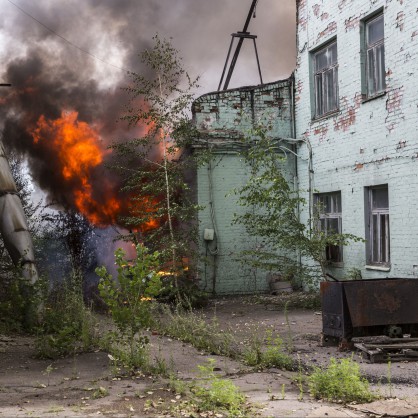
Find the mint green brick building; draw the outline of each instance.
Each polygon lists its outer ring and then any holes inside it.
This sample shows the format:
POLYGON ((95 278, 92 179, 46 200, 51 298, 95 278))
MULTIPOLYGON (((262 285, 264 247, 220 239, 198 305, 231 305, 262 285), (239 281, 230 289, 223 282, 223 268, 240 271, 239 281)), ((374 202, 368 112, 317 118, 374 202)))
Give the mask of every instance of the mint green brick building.
MULTIPOLYGON (((197 99, 193 107, 195 123, 202 135, 199 144, 211 147, 217 156, 210 166, 201 168, 197 175, 198 202, 206 208, 200 215, 200 252, 208 260, 201 268, 201 286, 219 293, 261 292, 268 289, 266 272, 243 267, 237 260, 240 251, 258 246, 257 237, 247 236, 240 226, 231 224, 234 214, 241 209, 231 191, 245 182, 248 170, 235 152, 239 138, 247 134, 253 122, 269 120, 273 124, 272 136, 279 139, 291 138, 297 157, 289 155, 286 162, 289 184, 298 188, 311 210, 317 201, 325 206, 320 215, 321 226, 325 232, 330 229, 352 234, 365 240, 342 248, 327 248, 330 273, 343 280, 354 271, 363 278, 418 278, 418 197, 418 20, 417 5, 413 1, 371 0, 297 0, 297 61, 294 77, 274 83, 207 94, 197 99), (211 230, 215 230, 214 239, 203 239, 206 228, 206 238, 211 238, 211 230)), ((311 213, 305 208, 300 212, 301 221, 307 222, 311 213)), ((312 264, 312 260, 297 260, 303 264, 312 264)))

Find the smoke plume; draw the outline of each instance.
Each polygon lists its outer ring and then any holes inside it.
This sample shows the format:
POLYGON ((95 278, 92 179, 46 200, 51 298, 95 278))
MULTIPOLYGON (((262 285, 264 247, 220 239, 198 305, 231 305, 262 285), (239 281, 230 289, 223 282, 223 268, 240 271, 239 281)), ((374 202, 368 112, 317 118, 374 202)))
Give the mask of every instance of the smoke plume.
MULTIPOLYGON (((6 149, 13 150, 26 157, 32 177, 52 201, 57 201, 66 206, 79 208, 77 200, 91 201, 98 207, 109 205, 120 181, 108 171, 104 172, 105 163, 112 157, 106 147, 113 142, 134 136, 120 119, 128 100, 127 94, 121 89, 130 83, 128 72, 144 73, 137 55, 151 44, 151 38, 157 32, 163 37, 173 37, 173 45, 179 49, 189 73, 202 76, 200 93, 216 89, 226 56, 231 33, 241 30, 252 0, 87 0, 62 0, 58 2, 51 0, 14 0, 6 2, 0 22, 0 42, 4 47, 0 50, 2 82, 13 84, 10 88, 0 88, 0 119, 3 123, 3 139, 6 149), (90 137, 91 143, 88 148, 96 147, 102 157, 88 162, 80 158, 87 152, 76 145, 71 136, 84 134, 90 137), (81 164, 87 178, 72 176, 72 157, 81 164), (87 191, 88 197, 77 195, 77 190, 87 191), (69 129, 75 132, 67 135, 69 129)), ((294 0, 260 0, 257 9, 257 18, 250 23, 251 32, 260 36, 257 41, 265 83, 290 75, 294 65, 294 0)), ((252 44, 243 49, 231 86, 259 83, 252 44)), ((109 214, 108 223, 114 220, 109 214)))

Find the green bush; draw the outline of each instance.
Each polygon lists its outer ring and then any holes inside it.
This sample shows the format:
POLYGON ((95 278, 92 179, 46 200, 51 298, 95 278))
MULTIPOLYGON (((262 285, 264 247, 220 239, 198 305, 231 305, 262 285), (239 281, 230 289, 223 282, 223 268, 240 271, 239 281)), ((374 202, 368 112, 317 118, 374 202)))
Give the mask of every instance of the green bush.
POLYGON ((236 385, 231 380, 219 378, 214 372, 215 360, 211 359, 208 359, 207 364, 198 366, 201 377, 204 379, 204 383, 196 385, 193 391, 196 396, 196 402, 201 410, 206 411, 220 411, 227 412, 228 415, 237 417, 242 416, 246 416, 246 410, 247 408, 244 395, 236 385))
POLYGON ((277 368, 287 370, 294 370, 293 360, 285 351, 283 347, 283 340, 277 335, 273 337, 272 333, 269 329, 266 333, 266 347, 262 349, 262 340, 255 335, 253 337, 249 346, 243 353, 244 360, 246 364, 253 367, 266 368, 276 367, 277 368))
POLYGON ((161 289, 161 281, 157 273, 159 264, 159 252, 149 253, 144 245, 136 245, 136 259, 128 260, 123 250, 118 248, 115 253, 115 263, 117 267, 117 279, 113 278, 104 267, 97 268, 96 273, 100 276, 99 289, 100 295, 106 304, 117 329, 112 338, 111 352, 122 365, 132 370, 138 367, 143 367, 146 361, 148 339, 140 333, 152 324, 151 300, 157 296, 161 289))
POLYGON ((369 402, 377 398, 377 395, 372 392, 369 387, 369 382, 361 376, 358 364, 350 358, 342 359, 337 361, 335 358, 331 358, 329 366, 326 369, 316 368, 308 379, 310 392, 315 398, 338 402, 341 401, 345 403, 352 402, 369 402))
POLYGON ((98 337, 97 322, 91 310, 85 306, 83 298, 81 279, 77 276, 73 276, 60 285, 56 285, 48 292, 46 292, 41 313, 41 320, 38 328, 36 344, 38 357, 52 359, 72 354, 82 351, 88 351, 96 347, 98 343, 98 337))

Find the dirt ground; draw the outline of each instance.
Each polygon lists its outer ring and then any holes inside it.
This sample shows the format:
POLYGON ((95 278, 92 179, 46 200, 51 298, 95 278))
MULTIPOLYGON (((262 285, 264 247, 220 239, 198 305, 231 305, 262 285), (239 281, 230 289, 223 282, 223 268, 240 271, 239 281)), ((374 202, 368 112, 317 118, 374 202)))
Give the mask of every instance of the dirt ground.
MULTIPOLYGON (((290 309, 287 316, 279 304, 280 296, 267 296, 255 298, 241 297, 214 300, 204 311, 209 320, 215 315, 221 326, 235 333, 238 340, 249 339, 253 333, 263 334, 267 328, 279 333, 284 339, 291 337, 294 347, 293 356, 304 365, 326 365, 331 357, 352 357, 360 364, 362 372, 373 382, 373 388, 388 398, 365 405, 348 405, 330 404, 314 400, 305 392, 302 397, 299 389, 294 382, 295 373, 272 369, 256 373, 241 363, 222 356, 215 356, 200 352, 188 344, 158 335, 151 335, 151 348, 154 353, 162 356, 171 363, 178 378, 189 381, 197 378, 197 366, 204 363, 207 358, 214 358, 218 369, 217 373, 230 379, 244 391, 249 401, 258 405, 256 415, 267 417, 331 417, 388 416, 418 416, 418 362, 407 362, 393 363, 389 371, 386 364, 370 364, 357 353, 349 352, 339 352, 336 347, 320 347, 321 312, 313 310, 290 309), (387 384, 388 371, 392 376, 387 384)), ((0 417, 84 417, 88 416, 135 417, 150 417, 159 416, 153 405, 177 405, 183 400, 167 389, 167 379, 139 375, 133 378, 114 378, 107 354, 99 351, 53 361, 35 359, 34 338, 21 336, 0 336, 0 417)))

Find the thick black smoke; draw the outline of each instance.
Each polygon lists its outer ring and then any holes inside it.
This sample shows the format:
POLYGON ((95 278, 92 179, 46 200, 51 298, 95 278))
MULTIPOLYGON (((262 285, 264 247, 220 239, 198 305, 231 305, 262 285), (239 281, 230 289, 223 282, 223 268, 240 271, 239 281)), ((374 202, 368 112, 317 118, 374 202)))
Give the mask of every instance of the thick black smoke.
MULTIPOLYGON (((173 45, 180 50, 186 68, 191 74, 202 75, 202 92, 216 89, 229 45, 231 33, 241 30, 252 0, 62 0, 58 2, 53 0, 13 0, 13 2, 42 23, 37 22, 8 2, 0 22, 0 40, 4 47, 0 54, 2 69, 1 81, 13 84, 11 88, 2 88, 0 95, 0 122, 4 123, 3 140, 7 149, 15 150, 27 157, 32 176, 50 199, 71 205, 70 194, 62 183, 52 148, 35 146, 30 130, 34 128, 40 116, 53 120, 59 118, 62 111, 78 111, 79 120, 96 126, 105 144, 131 136, 127 126, 119 120, 129 99, 122 89, 130 80, 126 70, 143 73, 138 54, 151 45, 152 36, 158 32, 162 37, 173 37, 173 45), (54 31, 47 30, 42 24, 54 31)), ((258 45, 265 82, 288 76, 294 67, 294 0, 259 0, 256 19, 251 22, 250 30, 259 36, 258 45)), ((237 66, 237 76, 231 80, 237 84, 259 83, 251 44, 244 48, 237 66)), ((92 175, 100 179, 103 175, 98 168, 92 175)))

